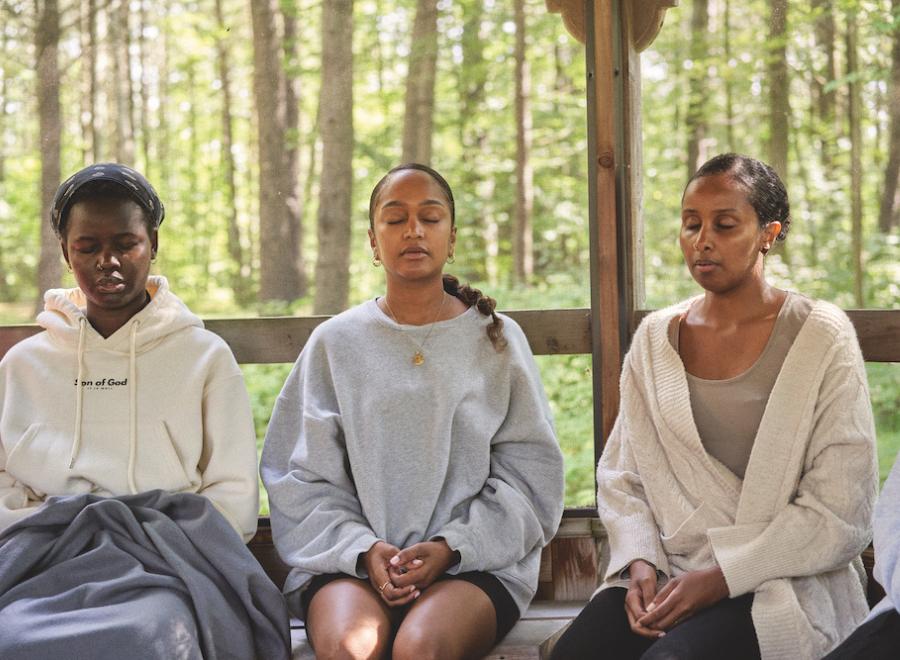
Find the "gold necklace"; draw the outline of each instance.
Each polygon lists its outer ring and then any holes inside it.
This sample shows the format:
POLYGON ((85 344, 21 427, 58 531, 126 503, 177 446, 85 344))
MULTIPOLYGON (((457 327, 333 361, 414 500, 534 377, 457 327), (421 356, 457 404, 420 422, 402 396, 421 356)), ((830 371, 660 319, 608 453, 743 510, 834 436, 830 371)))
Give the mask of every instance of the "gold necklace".
MULTIPOLYGON (((424 350, 424 346, 427 342, 441 313, 445 303, 447 296, 442 290, 442 300, 438 310, 430 325, 425 337, 421 343, 415 340, 411 335, 404 333, 406 337, 416 344, 417 348, 412 358, 412 364, 415 366, 421 366, 425 361, 424 350)), ((399 325, 402 325, 388 303, 386 294, 382 299, 392 320, 399 325)))

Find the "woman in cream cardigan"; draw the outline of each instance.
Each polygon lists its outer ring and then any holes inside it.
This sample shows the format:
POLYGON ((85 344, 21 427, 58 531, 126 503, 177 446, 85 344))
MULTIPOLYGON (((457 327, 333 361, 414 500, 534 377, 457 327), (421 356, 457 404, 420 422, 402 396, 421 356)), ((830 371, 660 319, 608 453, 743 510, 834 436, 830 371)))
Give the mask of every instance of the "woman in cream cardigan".
POLYGON ((620 413, 597 470, 599 515, 609 537, 602 587, 557 645, 553 658, 713 658, 820 659, 867 616, 857 557, 870 540, 870 525, 877 484, 874 430, 863 361, 852 324, 836 306, 772 287, 763 276, 765 256, 776 240, 783 240, 791 223, 785 187, 771 168, 753 158, 727 153, 710 160, 690 179, 683 196, 679 241, 688 267, 704 294, 650 315, 639 327, 622 369, 620 413))

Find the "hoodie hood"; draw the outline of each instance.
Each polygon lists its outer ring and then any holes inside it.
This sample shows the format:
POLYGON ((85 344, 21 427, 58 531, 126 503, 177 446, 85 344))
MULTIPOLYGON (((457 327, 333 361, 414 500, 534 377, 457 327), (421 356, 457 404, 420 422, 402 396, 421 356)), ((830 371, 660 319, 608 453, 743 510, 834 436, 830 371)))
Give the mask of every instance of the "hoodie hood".
POLYGON ((37 323, 45 329, 54 341, 66 346, 77 347, 79 343, 80 328, 82 321, 86 322, 83 341, 85 350, 99 349, 129 355, 134 332, 134 350, 139 354, 150 349, 166 337, 187 327, 203 327, 202 321, 176 296, 171 292, 166 278, 162 276, 150 276, 147 283, 147 289, 152 301, 108 338, 104 338, 87 323, 85 314, 86 299, 80 288, 48 290, 44 296, 44 310, 37 317, 37 323))
POLYGON ((86 298, 79 288, 49 290, 45 295, 45 309, 37 317, 38 323, 45 328, 53 341, 75 349, 77 367, 74 433, 68 467, 72 470, 80 452, 83 434, 85 357, 88 352, 98 350, 127 356, 129 369, 128 383, 129 393, 129 445, 127 475, 128 487, 132 493, 138 492, 135 480, 135 464, 137 453, 137 356, 153 347, 169 335, 192 326, 203 327, 202 321, 195 315, 169 290, 167 280, 159 275, 148 278, 147 289, 152 301, 108 338, 103 338, 90 324, 85 316, 86 298))

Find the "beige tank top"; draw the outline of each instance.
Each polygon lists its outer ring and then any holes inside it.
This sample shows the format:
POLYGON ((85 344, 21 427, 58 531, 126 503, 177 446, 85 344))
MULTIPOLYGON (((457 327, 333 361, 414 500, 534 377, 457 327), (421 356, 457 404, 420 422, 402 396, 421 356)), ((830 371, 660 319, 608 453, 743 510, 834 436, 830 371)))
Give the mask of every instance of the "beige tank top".
MULTIPOLYGON (((755 363, 743 373, 732 378, 720 380, 709 380, 687 374, 687 379, 693 416, 702 443, 707 452, 743 479, 756 435, 770 395, 787 353, 811 310, 813 300, 789 291, 777 317, 768 341, 755 363)), ((669 329, 669 340, 677 352, 679 343, 679 323, 673 323, 669 329)))

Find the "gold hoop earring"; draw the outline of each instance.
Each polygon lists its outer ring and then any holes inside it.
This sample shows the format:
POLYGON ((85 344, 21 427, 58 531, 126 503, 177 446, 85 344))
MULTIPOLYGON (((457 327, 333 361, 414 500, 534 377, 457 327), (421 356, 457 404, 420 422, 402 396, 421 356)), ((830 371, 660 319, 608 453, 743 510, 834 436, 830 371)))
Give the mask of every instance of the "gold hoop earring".
POLYGON ((377 254, 373 253, 372 264, 376 268, 381 266, 381 262, 380 258, 377 254))
POLYGON ((446 262, 450 264, 456 263, 455 262, 455 257, 453 253, 450 253, 447 258, 446 262))

